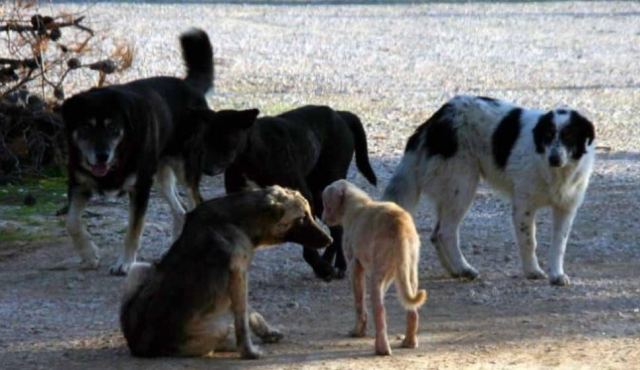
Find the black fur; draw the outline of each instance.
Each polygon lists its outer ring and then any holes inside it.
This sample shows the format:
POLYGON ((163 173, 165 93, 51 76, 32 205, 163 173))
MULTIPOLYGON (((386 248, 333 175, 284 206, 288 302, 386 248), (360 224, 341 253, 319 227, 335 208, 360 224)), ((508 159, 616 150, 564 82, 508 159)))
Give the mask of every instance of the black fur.
MULTIPOLYGON (((357 116, 349 112, 335 111, 325 106, 304 106, 273 117, 263 117, 258 119, 249 134, 245 151, 238 155, 237 160, 225 171, 225 186, 228 193, 244 189, 249 179, 261 186, 276 184, 299 190, 311 204, 314 214, 320 217, 323 209, 321 193, 326 186, 337 180, 346 178, 349 166, 355 152, 357 167, 370 183, 376 185, 376 178, 368 159, 365 133, 361 123, 357 116)), ((334 254, 338 274, 342 274, 346 268, 341 245, 340 228, 332 228, 333 243, 325 252, 323 260, 315 250, 304 249, 304 258, 313 268, 316 274, 325 279, 330 279, 335 272, 331 266, 334 254)))
POLYGON ((586 146, 591 144, 595 138, 595 127, 591 122, 577 112, 573 111, 570 114, 570 122, 560 131, 560 138, 563 143, 570 151, 572 159, 579 160, 586 152, 586 146))
POLYGON ((135 206, 136 220, 141 220, 145 212, 153 179, 161 160, 175 159, 184 163, 188 185, 196 191, 197 202, 201 201, 198 188, 202 172, 219 172, 234 159, 236 148, 226 142, 231 141, 254 122, 259 112, 255 110, 214 112, 209 110, 204 94, 212 84, 213 72, 212 47, 205 32, 196 30, 182 36, 183 54, 188 72, 187 79, 168 77, 155 77, 133 81, 126 84, 92 89, 78 94, 63 102, 62 111, 69 147, 68 173, 69 177, 69 197, 90 195, 92 191, 122 190, 125 180, 131 175, 136 175, 135 189, 130 193, 135 206), (115 150, 115 162, 104 175, 94 175, 73 138, 74 132, 81 130, 92 134, 87 141, 97 148, 101 146, 101 131, 109 127, 123 128, 125 134, 115 150), (202 139, 217 137, 216 146, 202 139), (112 121, 108 126, 105 120, 112 121))
POLYGON ((454 112, 451 104, 445 104, 437 111, 424 123, 417 128, 414 133, 409 139, 404 151, 416 151, 422 142, 425 149, 427 156, 432 156, 439 155, 445 158, 449 158, 456 154, 458 145, 456 133, 451 121, 454 112))
POLYGON ((254 248, 263 245, 291 241, 315 248, 323 247, 330 242, 329 236, 306 215, 304 221, 293 225, 281 240, 272 240, 271 231, 285 212, 280 204, 274 203, 268 195, 267 189, 234 194, 206 201, 188 214, 183 231, 160 261, 152 267, 152 271, 143 283, 123 301, 120 313, 121 328, 133 355, 142 357, 175 356, 181 355, 180 348, 188 339, 187 328, 189 323, 216 311, 219 296, 229 296, 231 260, 234 252, 244 252, 241 246, 249 240, 254 248))
POLYGON ((540 154, 544 153, 544 148, 552 142, 556 134, 556 129, 555 125, 553 121, 554 115, 554 111, 550 111, 540 117, 536 125, 533 130, 533 137, 536 149, 536 152, 540 154))
POLYGON ((520 120, 522 113, 522 108, 515 108, 508 113, 501 121, 496 128, 492 136, 492 152, 497 168, 504 169, 513 148, 520 134, 521 128, 521 124, 520 120))
MULTIPOLYGON (((235 133, 247 129, 253 122, 259 112, 255 110, 210 112, 204 96, 203 86, 211 86, 213 66, 211 47, 207 35, 202 31, 194 32, 181 36, 188 77, 184 80, 172 77, 156 77, 138 80, 125 84, 93 89, 76 95, 64 102, 62 109, 69 145, 69 174, 80 172, 95 179, 98 191, 119 189, 127 176, 135 173, 140 178, 148 179, 156 172, 159 158, 174 158, 190 161, 185 163, 188 181, 199 183, 201 171, 213 173, 212 168, 226 167, 233 159, 229 155, 235 153, 235 147, 225 142, 227 138, 235 140, 235 133), (89 118, 109 119, 126 128, 124 142, 117 149, 118 166, 103 177, 95 177, 80 165, 81 159, 71 137, 73 131, 86 124, 89 118), (205 138, 217 138, 216 145, 202 145, 205 138), (209 60, 208 67, 204 61, 208 56, 209 60)), ((74 182, 74 176, 70 176, 70 181, 74 182)))
POLYGON ((502 103, 498 100, 490 97, 482 96, 478 96, 477 98, 486 102, 494 105, 498 106, 502 103))
POLYGON ((180 41, 186 63, 187 74, 185 80, 194 88, 203 95, 213 87, 214 72, 213 51, 210 47, 202 47, 205 45, 211 45, 207 33, 194 29, 180 36, 180 41))

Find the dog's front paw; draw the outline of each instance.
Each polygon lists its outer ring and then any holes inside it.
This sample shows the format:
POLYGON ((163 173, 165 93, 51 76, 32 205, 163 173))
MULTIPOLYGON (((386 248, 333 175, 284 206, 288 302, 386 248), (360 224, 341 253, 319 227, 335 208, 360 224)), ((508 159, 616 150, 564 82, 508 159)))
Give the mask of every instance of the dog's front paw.
POLYGON ((557 286, 566 286, 570 285, 570 278, 565 274, 560 274, 562 275, 555 276, 551 276, 549 280, 550 284, 550 285, 557 286))
POLYGON ((457 278, 469 280, 474 280, 479 276, 479 272, 474 268, 470 266, 464 268, 457 272, 455 272, 451 274, 453 278, 457 278))
POLYGON ((266 344, 269 343, 276 343, 280 341, 284 336, 283 333, 277 330, 273 329, 271 329, 271 330, 264 334, 260 336, 261 341, 266 344))
POLYGON ((335 276, 336 278, 336 273, 331 264, 324 262, 326 263, 320 263, 313 267, 315 275, 319 278, 328 282, 332 280, 335 276))
POLYGON ((241 355, 243 359, 258 359, 263 356, 263 352, 257 346, 253 345, 246 347, 241 351, 241 355))
POLYGON ((126 260, 120 258, 117 262, 110 267, 109 272, 111 275, 118 276, 122 276, 127 275, 128 272, 132 265, 134 261, 124 261, 126 260))

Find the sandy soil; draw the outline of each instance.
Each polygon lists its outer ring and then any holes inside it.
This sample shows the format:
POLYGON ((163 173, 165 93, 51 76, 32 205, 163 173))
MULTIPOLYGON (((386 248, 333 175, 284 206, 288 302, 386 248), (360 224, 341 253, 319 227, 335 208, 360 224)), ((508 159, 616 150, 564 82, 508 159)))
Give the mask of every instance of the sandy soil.
MULTIPOLYGON (((104 258, 98 271, 54 268, 75 258, 62 228, 50 241, 2 243, 0 258, 0 368, 198 368, 329 369, 396 368, 400 369, 569 368, 640 368, 640 246, 638 239, 640 192, 640 127, 637 116, 639 98, 640 4, 630 2, 568 3, 363 6, 95 5, 88 8, 98 23, 124 35, 135 35, 138 53, 135 66, 123 79, 160 74, 182 74, 175 36, 189 25, 206 27, 215 45, 218 64, 216 91, 210 98, 215 108, 256 106, 269 113, 310 102, 325 103, 358 113, 366 123, 372 161, 384 187, 397 161, 409 133, 447 98, 460 92, 481 93, 543 108, 563 104, 579 108, 597 123, 600 150, 592 182, 569 243, 565 266, 573 284, 565 288, 551 287, 544 281, 528 282, 521 277, 517 251, 511 234, 508 203, 482 188, 462 228, 462 247, 468 259, 483 275, 475 282, 459 282, 446 277, 428 240, 433 220, 426 203, 418 210, 417 221, 423 241, 420 282, 431 295, 421 312, 420 349, 398 349, 405 317, 392 289, 387 296, 389 331, 395 355, 383 359, 373 356, 373 338, 353 339, 346 336, 355 319, 348 281, 323 282, 315 279, 301 257, 300 246, 288 245, 258 253, 253 263, 250 299, 253 305, 286 333, 280 344, 263 346, 264 360, 240 361, 235 353, 217 354, 213 358, 140 360, 130 357, 118 327, 118 304, 123 278, 108 276, 108 267, 121 246, 126 217, 126 201, 95 199, 86 220, 104 258)), ((141 259, 154 260, 168 247, 170 224, 168 208, 154 191, 143 241, 141 259)), ((543 211, 539 224, 540 255, 544 264, 549 240, 549 216, 543 211)), ((211 178, 203 186, 208 197, 222 194, 221 178, 211 178)), ((352 170, 350 178, 376 196, 380 194, 352 170)), ((42 215, 56 223, 56 216, 42 215)), ((53 7, 75 9, 68 4, 53 7)))

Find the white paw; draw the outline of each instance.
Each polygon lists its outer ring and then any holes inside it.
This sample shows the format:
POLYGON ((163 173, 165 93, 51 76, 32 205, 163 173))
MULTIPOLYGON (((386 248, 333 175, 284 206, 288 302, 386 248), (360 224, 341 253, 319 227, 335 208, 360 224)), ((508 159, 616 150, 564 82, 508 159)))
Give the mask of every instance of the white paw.
POLYGON ((117 262, 110 267, 109 272, 111 275, 120 276, 126 275, 131 267, 135 261, 135 259, 128 261, 121 257, 120 257, 117 262))
POLYGON ((99 256, 97 248, 93 242, 90 242, 85 245, 79 250, 81 259, 80 268, 84 270, 84 269, 89 270, 97 269, 99 265, 99 256))
POLYGON ((566 286, 570 285, 570 278, 565 274, 561 274, 559 275, 552 275, 549 280, 550 284, 556 286, 566 286))
POLYGON ((460 271, 455 272, 451 274, 453 278, 459 278, 468 280, 472 280, 476 279, 479 275, 479 273, 476 269, 471 266, 465 266, 467 267, 463 267, 460 271))

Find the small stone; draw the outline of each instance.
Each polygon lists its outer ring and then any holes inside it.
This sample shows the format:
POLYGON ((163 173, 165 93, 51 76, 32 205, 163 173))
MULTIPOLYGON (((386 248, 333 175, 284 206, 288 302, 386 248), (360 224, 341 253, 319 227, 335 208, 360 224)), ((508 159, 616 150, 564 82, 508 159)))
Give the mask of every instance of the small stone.
POLYGON ((295 309, 299 308, 299 304, 296 302, 295 301, 287 303, 287 308, 290 308, 295 309))

